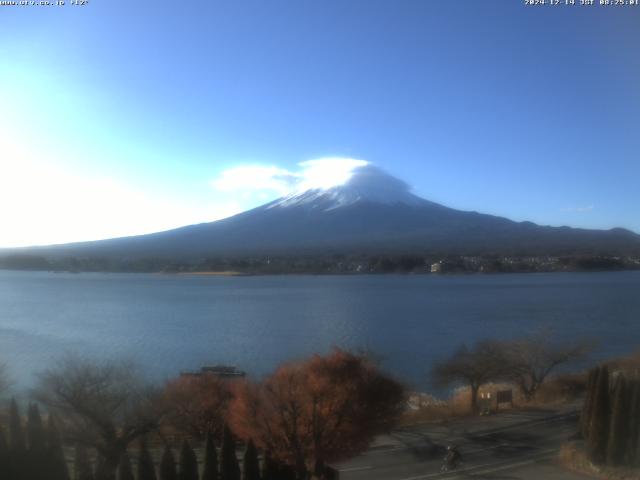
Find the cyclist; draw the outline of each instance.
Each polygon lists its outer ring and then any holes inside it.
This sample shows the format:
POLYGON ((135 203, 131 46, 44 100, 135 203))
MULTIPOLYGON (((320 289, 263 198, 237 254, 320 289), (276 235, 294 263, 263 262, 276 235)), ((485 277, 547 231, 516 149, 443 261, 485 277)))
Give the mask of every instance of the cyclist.
POLYGON ((447 453, 444 459, 444 464, 442 468, 443 471, 455 470, 462 459, 462 457, 456 445, 448 445, 447 448, 447 453))

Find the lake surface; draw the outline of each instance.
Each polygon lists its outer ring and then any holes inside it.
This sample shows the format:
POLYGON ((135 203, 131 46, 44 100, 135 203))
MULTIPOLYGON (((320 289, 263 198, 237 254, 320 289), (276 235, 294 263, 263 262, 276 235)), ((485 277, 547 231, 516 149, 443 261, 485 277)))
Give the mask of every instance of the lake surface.
POLYGON ((218 277, 139 274, 64 273, 0 271, 0 360, 5 362, 18 386, 25 387, 35 380, 34 374, 68 351, 100 357, 131 357, 157 380, 206 364, 231 362, 256 377, 269 373, 281 362, 329 350, 334 346, 371 350, 382 357, 383 366, 417 388, 428 389, 427 374, 432 363, 452 353, 460 344, 483 338, 508 338, 534 331, 542 326, 551 326, 560 338, 590 337, 600 341, 594 358, 605 358, 634 351, 640 344, 640 272, 572 273, 448 276, 284 276, 218 277))

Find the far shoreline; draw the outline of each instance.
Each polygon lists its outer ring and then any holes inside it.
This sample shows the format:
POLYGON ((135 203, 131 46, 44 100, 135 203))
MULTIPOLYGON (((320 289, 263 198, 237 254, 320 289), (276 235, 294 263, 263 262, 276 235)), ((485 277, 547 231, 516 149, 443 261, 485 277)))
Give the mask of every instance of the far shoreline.
POLYGON ((242 276, 255 276, 256 274, 244 272, 236 271, 196 271, 192 272, 155 272, 158 274, 167 275, 190 276, 227 276, 231 277, 242 276))
POLYGON ((609 273, 640 272, 640 268, 608 269, 595 269, 591 270, 577 269, 555 270, 541 270, 537 271, 523 270, 481 272, 475 271, 456 271, 435 273, 426 271, 413 271, 405 272, 401 271, 383 272, 339 272, 329 271, 325 272, 309 271, 284 272, 280 271, 274 272, 211 271, 138 271, 116 270, 72 270, 32 269, 0 268, 0 272, 22 272, 64 274, 121 274, 150 275, 180 277, 233 277, 304 276, 349 277, 369 277, 392 276, 437 277, 441 278, 452 277, 468 277, 472 276, 481 277, 520 275, 563 274, 586 274, 609 273))

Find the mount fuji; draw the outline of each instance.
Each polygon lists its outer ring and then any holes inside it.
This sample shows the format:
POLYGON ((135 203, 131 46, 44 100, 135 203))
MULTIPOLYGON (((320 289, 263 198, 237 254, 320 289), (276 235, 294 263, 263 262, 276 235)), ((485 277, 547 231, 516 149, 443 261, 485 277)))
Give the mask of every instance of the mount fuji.
POLYGON ((598 230, 542 226, 529 222, 517 222, 504 218, 475 212, 455 210, 413 195, 406 183, 369 164, 354 169, 349 180, 339 186, 312 189, 283 197, 261 206, 225 219, 152 234, 98 241, 22 249, 21 253, 30 253, 54 257, 67 256, 135 259, 140 258, 166 258, 174 260, 191 260, 223 255, 283 255, 345 253, 407 253, 476 255, 491 254, 519 255, 608 254, 640 254, 640 235, 624 229, 598 230))

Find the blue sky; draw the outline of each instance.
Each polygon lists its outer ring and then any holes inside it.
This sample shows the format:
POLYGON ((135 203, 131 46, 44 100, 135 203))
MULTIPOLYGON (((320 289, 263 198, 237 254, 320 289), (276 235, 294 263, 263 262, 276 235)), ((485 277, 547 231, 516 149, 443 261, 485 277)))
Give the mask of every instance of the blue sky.
POLYGON ((640 232, 640 158, 640 7, 525 6, 521 1, 338 0, 165 2, 155 1, 90 0, 86 6, 42 7, 0 7, 0 236, 0 246, 53 243, 142 233, 216 219, 257 205, 284 193, 270 181, 271 172, 304 175, 304 162, 331 156, 368 160, 408 182, 420 196, 452 206, 547 224, 606 228, 621 226, 640 232))

